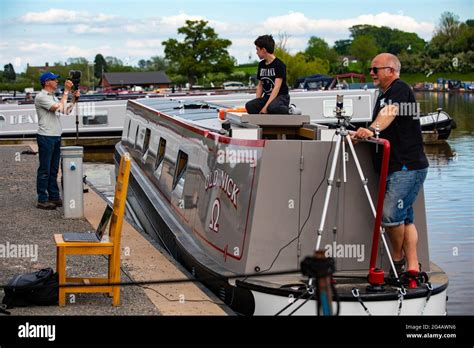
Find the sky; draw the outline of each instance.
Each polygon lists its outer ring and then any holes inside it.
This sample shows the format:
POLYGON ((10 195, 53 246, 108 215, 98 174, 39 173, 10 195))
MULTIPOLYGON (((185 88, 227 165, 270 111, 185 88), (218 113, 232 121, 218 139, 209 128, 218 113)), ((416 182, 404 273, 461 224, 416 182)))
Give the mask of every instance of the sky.
POLYGON ((461 22, 474 17, 474 0, 401 0, 393 1, 367 0, 269 0, 265 1, 251 0, 221 0, 217 1, 203 0, 136 0, 132 1, 118 0, 83 0, 77 1, 49 0, 0 0, 0 68, 11 62, 18 73, 24 71, 27 64, 38 66, 65 60, 72 57, 84 57, 92 62, 97 53, 107 56, 116 56, 128 65, 136 66, 139 60, 164 55, 164 48, 160 43, 170 38, 183 39, 182 35, 177 35, 177 28, 184 25, 187 19, 208 21, 220 37, 233 41, 229 53, 241 63, 257 60, 253 42, 259 35, 272 34, 276 40, 284 33, 287 38, 286 47, 293 53, 304 50, 310 37, 319 36, 332 45, 336 40, 349 38, 349 27, 358 24, 382 25, 410 32, 414 32, 427 41, 431 38, 443 12, 449 11, 459 16, 461 22))

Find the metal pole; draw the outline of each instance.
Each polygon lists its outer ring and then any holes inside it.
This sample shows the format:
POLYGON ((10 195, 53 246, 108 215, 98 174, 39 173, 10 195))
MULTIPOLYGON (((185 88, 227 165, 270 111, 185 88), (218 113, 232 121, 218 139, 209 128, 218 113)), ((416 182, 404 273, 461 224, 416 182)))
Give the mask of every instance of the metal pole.
POLYGON ((343 182, 345 183, 347 182, 346 167, 346 155, 345 142, 343 139, 342 144, 342 154, 343 164, 343 182))
POLYGON ((75 144, 76 146, 78 145, 79 131, 79 122, 78 107, 79 106, 75 105, 76 111, 75 109, 76 113, 76 140, 75 144))

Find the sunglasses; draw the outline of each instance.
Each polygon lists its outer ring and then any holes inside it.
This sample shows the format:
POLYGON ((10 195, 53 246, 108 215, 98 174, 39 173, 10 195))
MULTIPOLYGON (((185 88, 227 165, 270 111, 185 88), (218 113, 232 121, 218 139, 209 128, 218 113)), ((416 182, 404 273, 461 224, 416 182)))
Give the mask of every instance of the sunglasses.
POLYGON ((377 74, 380 68, 381 69, 394 69, 391 67, 372 67, 370 68, 369 69, 369 74, 372 70, 374 73, 375 74, 377 74))

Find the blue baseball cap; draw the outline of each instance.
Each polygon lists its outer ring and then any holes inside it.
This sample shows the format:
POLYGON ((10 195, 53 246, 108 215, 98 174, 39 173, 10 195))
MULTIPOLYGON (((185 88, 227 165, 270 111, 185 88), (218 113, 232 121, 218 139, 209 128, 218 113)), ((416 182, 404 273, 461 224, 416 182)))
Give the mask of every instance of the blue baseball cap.
POLYGON ((46 72, 42 74, 40 78, 40 83, 43 85, 47 80, 51 80, 56 79, 60 77, 60 75, 57 75, 51 72, 46 72))

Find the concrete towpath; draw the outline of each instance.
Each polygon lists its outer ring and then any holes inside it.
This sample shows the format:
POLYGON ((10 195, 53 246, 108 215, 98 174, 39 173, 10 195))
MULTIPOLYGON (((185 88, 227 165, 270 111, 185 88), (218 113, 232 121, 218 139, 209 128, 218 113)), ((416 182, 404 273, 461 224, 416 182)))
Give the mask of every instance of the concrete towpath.
MULTIPOLYGON (((21 154, 26 150, 36 150, 33 142, 31 147, 27 145, 16 145, 0 146, 0 284, 6 284, 15 274, 31 272, 47 267, 55 269, 56 253, 53 237, 55 233, 74 231, 80 232, 95 229, 100 219, 106 203, 102 198, 91 189, 84 196, 85 219, 64 219, 62 208, 51 211, 36 209, 36 173, 38 162, 37 155, 21 154), (21 248, 22 255, 17 254, 21 248)), ((80 294, 69 296, 67 306, 62 308, 56 306, 15 308, 10 310, 13 315, 225 315, 232 313, 223 303, 199 284, 191 283, 138 286, 122 286, 121 291, 121 306, 115 308, 111 304, 111 299, 104 294, 80 294)), ((128 282, 132 279, 136 281, 174 279, 182 279, 190 276, 176 262, 163 252, 146 235, 139 232, 126 221, 122 231, 122 281, 128 282)), ((106 275, 107 261, 103 256, 69 256, 67 263, 68 276, 80 275, 102 276, 106 275)), ((0 299, 4 292, 0 289, 0 299)))

